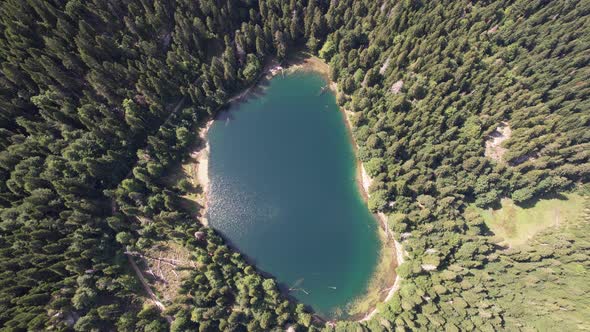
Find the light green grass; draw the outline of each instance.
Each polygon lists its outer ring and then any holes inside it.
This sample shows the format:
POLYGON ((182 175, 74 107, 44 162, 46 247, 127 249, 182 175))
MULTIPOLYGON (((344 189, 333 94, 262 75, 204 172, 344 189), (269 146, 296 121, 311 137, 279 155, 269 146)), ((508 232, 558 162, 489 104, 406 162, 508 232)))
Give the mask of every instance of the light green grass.
POLYGON ((513 246, 521 245, 540 231, 552 226, 559 226, 574 220, 582 216, 584 205, 586 198, 577 194, 570 193, 568 194, 563 194, 562 198, 542 199, 535 203, 533 206, 524 208, 516 205, 511 199, 506 198, 501 200, 501 208, 496 210, 490 209, 470 208, 477 211, 483 218, 486 224, 496 236, 502 237, 506 244, 513 246))

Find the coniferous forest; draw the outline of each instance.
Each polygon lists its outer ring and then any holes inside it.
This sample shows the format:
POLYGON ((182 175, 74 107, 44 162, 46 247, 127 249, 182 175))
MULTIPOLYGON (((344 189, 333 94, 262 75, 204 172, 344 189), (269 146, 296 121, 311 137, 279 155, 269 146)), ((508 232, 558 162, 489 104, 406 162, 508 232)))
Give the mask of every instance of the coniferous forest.
POLYGON ((590 328, 590 228, 587 203, 585 217, 569 225, 539 234, 524 246, 511 248, 499 245, 479 215, 467 212, 469 206, 495 207, 506 197, 525 207, 544 197, 575 191, 588 197, 590 170, 590 1, 502 0, 495 1, 343 0, 5 0, 0 2, 0 325, 1 331, 280 331, 290 327, 298 331, 511 330, 584 330, 590 328), (369 208, 389 215, 389 225, 407 253, 406 262, 396 269, 404 281, 390 302, 379 305, 379 313, 369 321, 326 324, 303 305, 284 296, 274 279, 262 275, 212 229, 201 225, 180 202, 190 186, 163 180, 170 170, 186 160, 197 138, 196 130, 236 94, 254 83, 271 60, 284 61, 291 55, 302 51, 319 56, 331 66, 330 78, 339 84, 338 104, 352 113, 353 135, 360 146, 358 156, 373 179, 369 208), (130 252, 141 253, 164 241, 186 247, 195 266, 181 282, 177 296, 163 308, 150 301, 132 267, 130 252), (485 156, 485 140, 504 122, 512 131, 502 162, 485 156))

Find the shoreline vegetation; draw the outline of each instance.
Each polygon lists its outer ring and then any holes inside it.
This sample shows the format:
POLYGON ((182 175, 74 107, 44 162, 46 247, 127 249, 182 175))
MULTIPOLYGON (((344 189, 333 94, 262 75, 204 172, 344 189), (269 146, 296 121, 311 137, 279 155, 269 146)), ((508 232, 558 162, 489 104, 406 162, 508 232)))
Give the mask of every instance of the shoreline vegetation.
MULTIPOLYGON (((380 262, 378 263, 375 274, 369 284, 365 299, 372 302, 371 293, 377 292, 378 299, 376 304, 372 305, 373 309, 365 310, 365 314, 359 319, 354 320, 361 322, 370 320, 378 311, 377 304, 388 302, 399 288, 401 283, 401 278, 395 272, 395 268, 404 262, 404 253, 402 245, 396 240, 388 226, 387 217, 384 213, 380 212, 373 215, 380 226, 380 238, 382 242, 382 249, 380 262), (389 272, 393 272, 395 276, 392 283, 384 285, 380 282, 380 273, 383 265, 392 267, 389 272), (394 251, 395 255, 395 259, 390 262, 385 256, 388 249, 394 251), (381 294, 383 285, 388 290, 384 298, 381 294)), ((372 182, 372 178, 368 175, 362 162, 357 158, 358 144, 354 139, 352 132, 353 129, 350 120, 351 112, 340 106, 338 107, 343 116, 354 151, 356 163, 356 180, 359 193, 366 204, 370 195, 369 188, 372 182)), ((311 56, 304 59, 302 63, 289 66, 289 71, 311 71, 320 74, 328 84, 328 88, 338 97, 340 93, 337 83, 332 81, 329 76, 330 69, 328 64, 321 59, 315 56, 311 56)), ((356 305, 360 307, 364 301, 361 299, 356 305)))
MULTIPOLYGON (((378 304, 388 302, 400 287, 401 279, 394 270, 404 262, 404 252, 401 244, 394 238, 393 234, 387 225, 387 216, 380 212, 373 215, 379 227, 379 237, 382 244, 379 260, 373 276, 369 282, 365 295, 350 303, 350 321, 364 322, 370 320, 378 311, 378 304)), ((263 82, 271 79, 275 76, 288 74, 299 71, 314 72, 321 75, 327 83, 327 88, 337 96, 339 95, 337 83, 332 81, 329 76, 329 65, 319 58, 305 54, 304 57, 297 57, 289 61, 283 66, 274 60, 269 61, 258 78, 248 87, 228 100, 224 107, 248 97, 263 82)), ((207 137, 208 132, 215 119, 215 114, 198 131, 200 143, 191 155, 193 158, 194 180, 202 187, 202 195, 197 201, 202 206, 199 220, 205 227, 209 227, 207 212, 210 188, 209 167, 209 155, 210 149, 207 137)), ((359 193, 366 205, 369 195, 369 190, 372 180, 366 171, 364 166, 357 156, 358 145, 354 139, 350 120, 351 112, 339 107, 352 144, 356 162, 356 181, 359 193)), ((328 324, 334 325, 336 321, 331 319, 328 324)))

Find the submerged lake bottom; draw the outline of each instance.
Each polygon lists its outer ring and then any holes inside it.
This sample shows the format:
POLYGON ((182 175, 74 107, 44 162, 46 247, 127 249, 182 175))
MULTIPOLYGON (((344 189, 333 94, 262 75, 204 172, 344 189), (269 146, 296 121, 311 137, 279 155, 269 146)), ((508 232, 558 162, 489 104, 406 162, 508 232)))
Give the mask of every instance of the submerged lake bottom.
POLYGON ((277 76, 269 80, 260 94, 251 97, 244 102, 233 104, 216 119, 208 133, 210 190, 208 201, 208 218, 210 225, 220 232, 239 250, 252 260, 260 270, 270 274, 289 291, 290 295, 310 307, 321 316, 331 319, 348 317, 348 309, 353 302, 364 295, 378 263, 381 246, 377 223, 363 200, 356 182, 356 163, 353 147, 342 114, 337 106, 334 94, 324 88, 327 84, 319 74, 310 72, 296 72, 283 76, 277 76))

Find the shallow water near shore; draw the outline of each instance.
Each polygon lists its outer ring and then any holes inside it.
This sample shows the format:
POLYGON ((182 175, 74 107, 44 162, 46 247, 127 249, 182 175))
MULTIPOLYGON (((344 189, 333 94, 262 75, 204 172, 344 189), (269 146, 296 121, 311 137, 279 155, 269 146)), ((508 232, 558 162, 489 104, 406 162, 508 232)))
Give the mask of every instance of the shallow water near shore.
POLYGON ((232 105, 215 120, 208 134, 210 148, 209 161, 210 190, 207 215, 210 225, 221 232, 232 244, 254 262, 259 269, 272 275, 280 283, 291 289, 290 294, 325 318, 347 318, 347 305, 365 294, 378 262, 381 245, 378 235, 378 225, 366 206, 357 188, 354 151, 342 115, 337 106, 332 92, 321 89, 327 84, 318 73, 296 72, 283 77, 279 75, 268 82, 262 93, 232 105))

